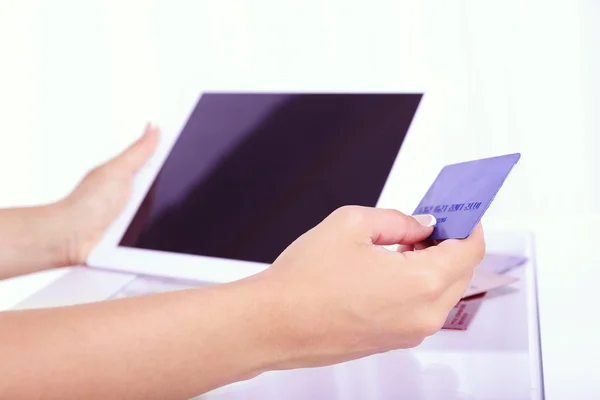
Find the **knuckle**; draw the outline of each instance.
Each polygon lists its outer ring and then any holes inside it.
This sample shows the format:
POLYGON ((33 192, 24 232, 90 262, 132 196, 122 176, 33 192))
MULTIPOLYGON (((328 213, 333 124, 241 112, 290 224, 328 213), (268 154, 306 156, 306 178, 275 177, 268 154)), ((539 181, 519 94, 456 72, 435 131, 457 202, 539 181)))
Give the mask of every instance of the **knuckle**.
POLYGON ((432 271, 427 273, 423 273, 418 283, 421 295, 428 300, 435 300, 439 298, 443 293, 445 288, 445 283, 441 275, 432 271))
POLYGON ((473 272, 474 268, 478 266, 482 262, 484 258, 486 253, 486 249, 484 244, 480 244, 482 245, 473 246, 473 249, 468 253, 461 259, 456 259, 453 265, 458 265, 463 266, 463 270, 473 272))
POLYGON ((474 233, 473 238, 472 247, 472 251, 471 253, 473 257, 475 262, 479 263, 484 257, 486 253, 486 247, 485 238, 482 227, 480 225, 476 227, 475 235, 474 233))
POLYGON ((385 211, 389 214, 390 220, 394 220, 394 225, 400 230, 405 230, 411 228, 411 224, 418 224, 414 218, 409 216, 398 210, 392 209, 386 209, 385 211))
POLYGON ((97 167, 92 169, 86 173, 81 181, 80 180, 80 185, 89 185, 94 183, 95 182, 101 181, 105 179, 104 175, 102 170, 97 167))
POLYGON ((361 207, 355 206, 342 206, 334 211, 330 216, 341 224, 347 227, 354 227, 363 226, 365 217, 364 213, 361 207))
POLYGON ((398 210, 390 208, 386 208, 384 209, 380 209, 380 211, 383 211, 389 214, 389 216, 399 219, 403 220, 403 222, 407 222, 406 221, 409 217, 404 213, 398 210))
POLYGON ((105 165, 100 165, 90 170, 86 176, 87 178, 97 180, 105 180, 110 178, 111 174, 111 172, 109 166, 105 165))
POLYGON ((476 247, 474 254, 476 258, 478 264, 482 261, 485 256, 486 252, 486 246, 485 241, 481 240, 481 241, 476 247))
POLYGON ((90 170, 79 183, 78 187, 86 189, 79 189, 82 190, 106 190, 100 188, 106 188, 106 185, 110 185, 119 180, 118 175, 114 172, 110 166, 105 165, 101 165, 90 170))

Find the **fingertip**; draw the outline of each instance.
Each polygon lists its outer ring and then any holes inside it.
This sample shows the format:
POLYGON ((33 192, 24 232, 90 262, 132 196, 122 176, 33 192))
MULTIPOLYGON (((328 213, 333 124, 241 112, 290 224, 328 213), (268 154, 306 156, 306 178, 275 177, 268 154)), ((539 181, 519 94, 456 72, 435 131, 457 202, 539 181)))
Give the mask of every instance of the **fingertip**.
POLYGON ((436 217, 430 214, 420 214, 418 215, 413 215, 412 218, 416 220, 420 225, 426 228, 431 228, 432 231, 434 229, 433 228, 437 223, 436 217))
POLYGON ((144 131, 141 138, 155 135, 159 133, 160 129, 158 126, 149 121, 148 121, 145 126, 144 131))
POLYGON ((132 152, 138 153, 138 155, 144 159, 148 157, 155 151, 159 141, 160 129, 156 125, 151 125, 149 129, 145 131, 144 135, 140 138, 134 146, 132 146, 132 152))
POLYGON ((157 144, 160 132, 160 128, 156 125, 154 125, 150 122, 148 122, 144 131, 140 138, 130 147, 135 147, 136 145, 140 145, 144 147, 149 146, 152 148, 157 144))
POLYGON ((160 129, 158 126, 153 126, 149 131, 146 136, 149 139, 147 140, 155 144, 157 143, 160 135, 161 130, 160 129))

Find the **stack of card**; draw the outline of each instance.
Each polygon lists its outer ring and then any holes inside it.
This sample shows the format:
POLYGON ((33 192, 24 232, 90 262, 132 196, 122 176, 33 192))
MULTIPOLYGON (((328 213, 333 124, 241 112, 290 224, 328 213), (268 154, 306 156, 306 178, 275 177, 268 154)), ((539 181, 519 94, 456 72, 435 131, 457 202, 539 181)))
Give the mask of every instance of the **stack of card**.
POLYGON ((471 281, 463 297, 453 309, 448 316, 442 329, 462 330, 466 330, 472 320, 477 312, 487 292, 516 282, 518 279, 512 276, 504 275, 504 273, 522 265, 528 260, 524 257, 500 254, 487 254, 482 262, 477 268, 471 281))
MULTIPOLYGON (((514 166, 520 160, 520 153, 501 156, 449 165, 443 168, 423 198, 413 214, 431 214, 437 218, 437 224, 428 240, 463 239, 467 238, 483 216, 514 166)), ((477 269, 466 292, 461 300, 450 313, 443 328, 465 330, 477 311, 486 293, 491 290, 513 283, 518 279, 503 274, 509 270, 524 263, 526 258, 508 255, 488 254, 477 269)))

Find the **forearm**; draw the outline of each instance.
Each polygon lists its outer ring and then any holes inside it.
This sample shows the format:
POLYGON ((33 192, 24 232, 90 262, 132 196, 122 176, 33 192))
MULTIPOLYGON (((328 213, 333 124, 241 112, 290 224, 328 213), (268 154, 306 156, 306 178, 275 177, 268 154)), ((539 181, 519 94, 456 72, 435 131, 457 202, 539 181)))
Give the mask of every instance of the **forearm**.
POLYGON ((97 399, 117 398, 138 399, 186 399, 232 382, 250 378, 275 365, 282 353, 275 345, 274 321, 269 320, 274 303, 267 291, 253 288, 254 283, 245 281, 227 285, 55 309, 7 312, 0 315, 0 398, 36 398, 57 399, 74 398, 97 399))
POLYGON ((63 210, 59 204, 47 205, 49 206, 7 209, 0 209, 0 279, 3 279, 56 267, 68 266, 69 258, 69 227, 65 226, 65 219, 61 217, 63 210))

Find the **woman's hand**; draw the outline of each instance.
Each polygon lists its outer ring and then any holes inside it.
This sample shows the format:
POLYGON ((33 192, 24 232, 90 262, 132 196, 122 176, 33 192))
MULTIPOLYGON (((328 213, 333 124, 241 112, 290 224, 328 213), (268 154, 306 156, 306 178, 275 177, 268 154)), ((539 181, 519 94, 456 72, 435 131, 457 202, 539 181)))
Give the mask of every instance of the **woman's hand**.
POLYGON ((159 132, 158 128, 148 125, 142 137, 120 154, 106 163, 97 167, 88 173, 71 194, 57 205, 63 210, 60 214, 65 228, 68 229, 66 246, 67 264, 72 265, 84 264, 92 248, 96 245, 110 225, 115 220, 125 207, 131 195, 133 178, 135 174, 144 164, 157 148, 159 132))
POLYGON ((0 279, 22 275, 47 269, 84 264, 91 250, 125 206, 131 195, 131 188, 135 172, 139 170, 154 151, 158 142, 158 130, 148 125, 143 136, 118 156, 91 171, 65 199, 53 204, 36 207, 16 208, 0 210, 0 279))
POLYGON ((432 216, 420 216, 416 219, 394 210, 376 209, 351 206, 339 209, 288 247, 268 270, 254 277, 263 290, 270 292, 278 304, 269 310, 276 313, 270 319, 278 333, 280 354, 285 355, 274 368, 293 368, 326 365, 396 349, 414 347, 441 328, 448 314, 463 295, 471 279, 474 269, 484 257, 485 249, 482 227, 478 225, 469 238, 462 240, 447 240, 437 245, 423 246, 422 242, 432 233, 432 216), (388 250, 382 245, 416 245, 417 249, 400 252, 388 250))

